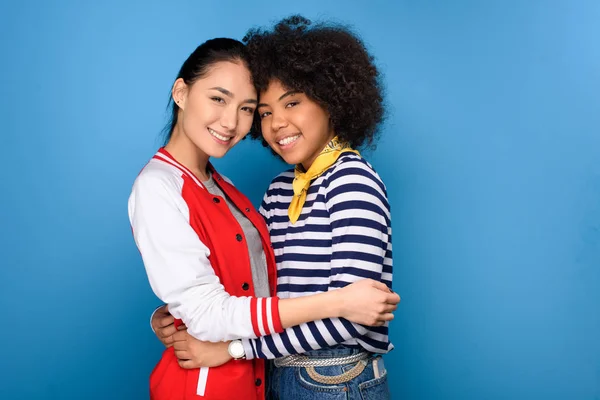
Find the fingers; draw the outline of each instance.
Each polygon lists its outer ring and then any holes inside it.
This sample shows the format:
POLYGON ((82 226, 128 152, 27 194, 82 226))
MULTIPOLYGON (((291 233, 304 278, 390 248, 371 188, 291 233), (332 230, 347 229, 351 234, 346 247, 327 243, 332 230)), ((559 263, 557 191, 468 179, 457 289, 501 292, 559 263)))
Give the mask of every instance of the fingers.
POLYGON ((174 318, 169 314, 164 315, 166 316, 156 316, 152 321, 153 325, 155 325, 159 328, 161 328, 174 324, 174 318))
POLYGON ((174 324, 174 317, 171 315, 170 314, 166 314, 165 316, 160 318, 158 322, 159 322, 159 325, 163 327, 166 326, 173 324, 174 324))
POLYGON ((174 342, 173 337, 171 336, 168 337, 163 339, 160 339, 162 344, 167 348, 169 348, 173 346, 174 342))
POLYGON ((381 281, 371 280, 371 285, 376 288, 380 290, 385 292, 390 293, 391 291, 387 285, 381 281))
POLYGON ((369 323, 364 325, 374 327, 379 327, 384 325, 388 322, 382 318, 385 318, 382 316, 377 316, 376 319, 373 320, 369 323))
POLYGON ((397 310, 398 306, 394 304, 385 304, 383 308, 383 312, 381 313, 391 313, 397 310))
POLYGON ((388 322, 394 319, 394 315, 391 313, 386 313, 381 315, 380 315, 378 320, 381 322, 382 322, 382 326, 384 322, 388 322))
POLYGON ((188 348, 187 342, 183 341, 174 341, 173 343, 173 347, 176 352, 178 351, 187 350, 188 348))
POLYGON ((174 323, 174 319, 171 315, 167 313, 168 314, 161 313, 160 311, 156 311, 152 317, 151 321, 152 327, 153 327, 155 331, 161 328, 163 328, 173 324, 174 323))
POLYGON ((392 304, 396 304, 400 302, 400 296, 389 288, 386 284, 380 281, 373 280, 369 279, 371 281, 370 283, 372 287, 377 289, 383 292, 385 292, 386 297, 385 300, 386 302, 392 304))
POLYGON ((390 304, 396 304, 400 303, 401 299, 399 295, 396 293, 389 293, 385 295, 385 300, 384 298, 385 303, 390 304))
POLYGON ((158 338, 164 346, 168 348, 172 346, 174 341, 172 336, 176 331, 176 330, 173 324, 171 324, 166 327, 162 328, 156 328, 155 326, 155 332, 158 338))
POLYGON ((190 360, 192 357, 190 352, 184 349, 185 350, 179 350, 175 349, 175 354, 179 361, 180 360, 190 360))
POLYGON ((194 369, 199 368, 202 366, 194 360, 193 361, 192 356, 190 353, 183 351, 177 352, 176 350, 175 354, 178 360, 178 363, 181 368, 186 369, 194 369))
POLYGON ((375 317, 375 319, 371 321, 371 323, 364 325, 376 327, 385 325, 388 322, 394 319, 394 315, 391 313, 383 313, 385 314, 380 314, 375 317))
POLYGON ((178 359, 178 363, 181 368, 186 369, 192 369, 199 368, 200 366, 196 364, 193 360, 186 360, 178 359))
POLYGON ((184 342, 188 340, 189 335, 187 332, 187 330, 182 330, 184 331, 177 331, 172 335, 174 342, 184 342))
POLYGON ((156 308, 155 314, 169 314, 168 307, 165 303, 164 305, 163 305, 157 309, 156 308))
POLYGON ((166 338, 173 335, 173 334, 177 332, 177 329, 173 326, 175 325, 171 325, 166 327, 157 329, 156 332, 157 336, 162 339, 162 338, 166 338))

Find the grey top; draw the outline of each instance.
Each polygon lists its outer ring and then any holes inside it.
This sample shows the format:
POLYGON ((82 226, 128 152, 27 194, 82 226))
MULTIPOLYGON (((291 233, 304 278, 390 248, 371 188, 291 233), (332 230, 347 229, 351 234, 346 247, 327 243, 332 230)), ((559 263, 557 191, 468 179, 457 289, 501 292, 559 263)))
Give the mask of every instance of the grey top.
POLYGON ((251 266, 252 277, 256 297, 270 297, 267 269, 266 261, 266 257, 263 250, 261 238, 257 230, 248 218, 236 207, 215 182, 211 174, 208 180, 202 183, 211 194, 224 198, 230 210, 240 225, 246 238, 251 266))

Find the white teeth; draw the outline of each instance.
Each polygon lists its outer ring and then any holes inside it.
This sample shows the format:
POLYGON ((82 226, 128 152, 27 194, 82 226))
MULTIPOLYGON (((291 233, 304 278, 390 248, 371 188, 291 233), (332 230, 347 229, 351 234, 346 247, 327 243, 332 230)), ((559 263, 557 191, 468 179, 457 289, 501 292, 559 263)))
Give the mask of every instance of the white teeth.
POLYGON ((212 135, 220 140, 224 141, 228 141, 232 139, 232 137, 226 137, 221 135, 215 131, 209 128, 208 129, 211 134, 212 135))
POLYGON ((288 137, 281 140, 277 143, 283 146, 290 144, 297 140, 300 136, 301 135, 295 135, 297 136, 288 137))

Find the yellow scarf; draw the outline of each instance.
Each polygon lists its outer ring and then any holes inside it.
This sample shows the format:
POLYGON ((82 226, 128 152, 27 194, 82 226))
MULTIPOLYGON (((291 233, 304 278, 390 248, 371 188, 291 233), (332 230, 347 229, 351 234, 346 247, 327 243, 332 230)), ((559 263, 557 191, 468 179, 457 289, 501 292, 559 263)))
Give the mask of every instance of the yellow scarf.
POLYGON ((341 154, 345 152, 353 152, 360 155, 360 153, 352 148, 348 145, 340 142, 336 136, 326 145, 306 172, 304 172, 301 164, 298 164, 295 169, 295 178, 293 182, 293 187, 294 195, 288 209, 288 215, 293 225, 296 222, 300 215, 306 199, 308 189, 312 180, 318 177, 333 165, 341 154))

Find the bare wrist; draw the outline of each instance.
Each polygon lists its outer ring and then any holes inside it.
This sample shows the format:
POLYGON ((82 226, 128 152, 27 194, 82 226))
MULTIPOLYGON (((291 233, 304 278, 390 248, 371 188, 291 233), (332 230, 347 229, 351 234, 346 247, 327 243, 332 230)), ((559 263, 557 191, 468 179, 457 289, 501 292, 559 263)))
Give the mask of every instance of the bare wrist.
POLYGON ((326 295, 330 297, 323 303, 328 305, 329 310, 329 314, 331 318, 338 318, 344 316, 344 306, 343 293, 340 289, 336 289, 326 292, 326 295))

